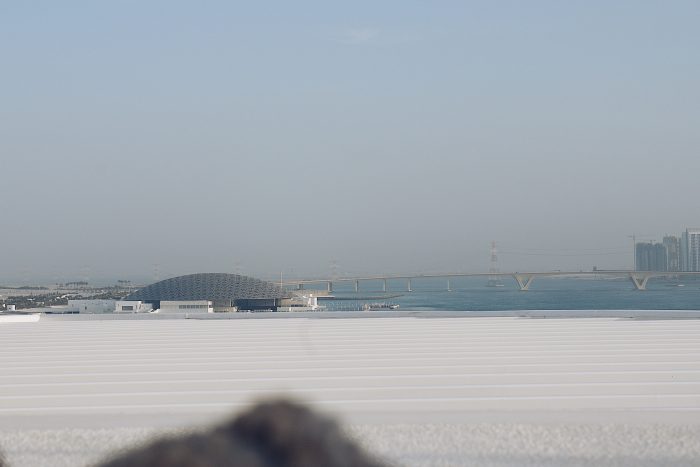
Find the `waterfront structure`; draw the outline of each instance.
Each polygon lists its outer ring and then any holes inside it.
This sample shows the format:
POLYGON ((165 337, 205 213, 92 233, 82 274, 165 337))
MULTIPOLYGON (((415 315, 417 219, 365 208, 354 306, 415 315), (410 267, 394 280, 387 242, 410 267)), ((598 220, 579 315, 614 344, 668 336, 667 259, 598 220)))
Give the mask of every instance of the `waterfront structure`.
POLYGON ((325 306, 318 305, 318 296, 312 293, 308 294, 301 294, 299 293, 288 299, 283 300, 280 307, 279 305, 276 311, 285 311, 289 312, 298 311, 321 311, 325 310, 325 306))
POLYGON ((663 237, 662 243, 666 250, 666 270, 670 272, 673 271, 673 272, 680 271, 680 239, 675 236, 667 236, 669 235, 663 237))
POLYGON ((636 262, 636 269, 639 271, 667 271, 667 255, 665 246, 663 244, 648 242, 641 242, 636 244, 635 248, 636 262))
POLYGON ((235 274, 219 273, 199 273, 171 278, 155 283, 129 294, 124 300, 149 303, 155 310, 193 312, 231 312, 241 310, 275 310, 293 297, 290 293, 273 283, 235 274), (178 308, 181 306, 197 306, 197 308, 178 308))

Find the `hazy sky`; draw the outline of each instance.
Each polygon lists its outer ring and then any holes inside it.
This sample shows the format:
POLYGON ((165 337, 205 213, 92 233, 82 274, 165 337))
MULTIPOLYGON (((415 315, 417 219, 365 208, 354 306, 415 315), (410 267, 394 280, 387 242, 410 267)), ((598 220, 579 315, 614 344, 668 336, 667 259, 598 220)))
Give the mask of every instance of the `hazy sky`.
POLYGON ((632 266, 630 234, 654 238, 700 224, 700 1, 365 1, 341 2, 0 1, 0 282, 39 278, 63 280, 153 276, 156 264, 161 277, 204 271, 239 272, 263 277, 329 274, 332 259, 342 275, 364 272, 483 271, 489 268, 489 241, 499 242, 501 269, 531 270, 632 266))

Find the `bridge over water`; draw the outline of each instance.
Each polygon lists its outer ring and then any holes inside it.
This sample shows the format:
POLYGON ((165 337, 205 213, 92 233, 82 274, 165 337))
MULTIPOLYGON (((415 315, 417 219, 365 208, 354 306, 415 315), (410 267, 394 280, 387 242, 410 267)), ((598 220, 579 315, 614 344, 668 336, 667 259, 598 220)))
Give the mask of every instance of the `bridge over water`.
POLYGON ((568 276, 572 277, 589 276, 626 277, 632 282, 636 290, 644 291, 650 278, 661 277, 700 276, 700 272, 613 270, 595 270, 593 271, 562 271, 540 272, 505 272, 443 273, 388 275, 372 275, 352 277, 306 279, 286 281, 279 283, 285 287, 295 287, 300 290, 309 285, 325 285, 328 292, 332 292, 334 283, 353 283, 355 292, 360 291, 360 282, 382 282, 382 291, 386 292, 388 288, 388 281, 406 280, 406 291, 412 292, 412 280, 432 278, 445 278, 448 291, 451 287, 450 279, 464 277, 479 277, 498 278, 506 276, 512 277, 521 291, 527 291, 536 277, 551 277, 568 276))

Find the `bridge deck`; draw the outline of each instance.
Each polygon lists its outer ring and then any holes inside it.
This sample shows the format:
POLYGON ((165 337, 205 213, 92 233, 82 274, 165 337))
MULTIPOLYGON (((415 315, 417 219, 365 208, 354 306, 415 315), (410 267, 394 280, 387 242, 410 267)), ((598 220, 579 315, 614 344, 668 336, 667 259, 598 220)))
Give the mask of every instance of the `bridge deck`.
MULTIPOLYGON (((535 277, 592 276, 626 277, 631 279, 637 290, 644 290, 649 279, 654 277, 677 276, 700 276, 700 272, 680 271, 645 271, 623 270, 598 270, 594 271, 565 271, 533 272, 468 272, 442 273, 383 275, 306 279, 280 281, 281 286, 301 286, 309 284, 328 284, 329 291, 332 283, 354 282, 381 281, 400 280, 409 281, 419 279, 437 278, 480 277, 496 277, 511 276, 516 280, 521 290, 527 290, 535 277)), ((410 281, 408 286, 410 290, 410 281)))

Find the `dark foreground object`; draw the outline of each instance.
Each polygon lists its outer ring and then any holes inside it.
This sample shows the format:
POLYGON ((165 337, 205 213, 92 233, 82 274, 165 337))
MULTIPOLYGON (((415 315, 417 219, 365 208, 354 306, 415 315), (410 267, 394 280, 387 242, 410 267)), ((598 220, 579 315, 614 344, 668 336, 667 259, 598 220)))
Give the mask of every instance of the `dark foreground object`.
POLYGON ((212 429, 206 432, 180 437, 160 439, 146 446, 119 456, 100 465, 100 467, 228 467, 270 467, 274 466, 305 467, 317 466, 336 467, 382 467, 382 463, 374 459, 344 435, 339 427, 333 420, 315 413, 305 406, 292 402, 282 400, 262 403, 221 426, 212 429))

